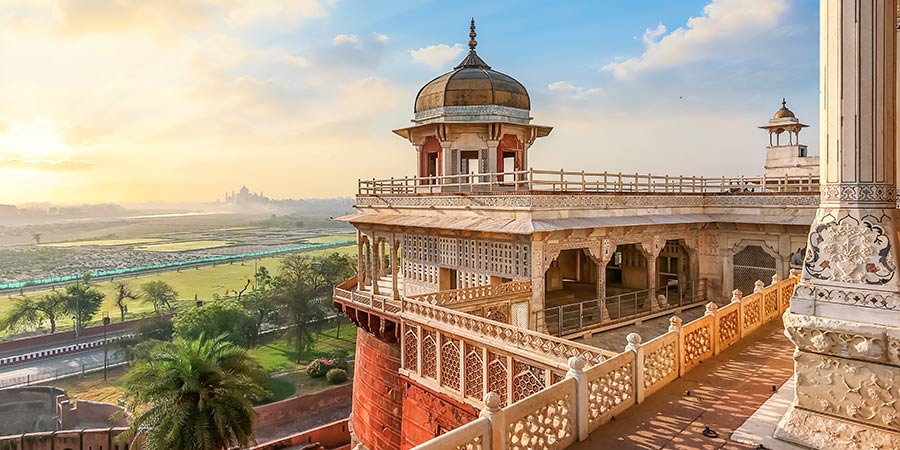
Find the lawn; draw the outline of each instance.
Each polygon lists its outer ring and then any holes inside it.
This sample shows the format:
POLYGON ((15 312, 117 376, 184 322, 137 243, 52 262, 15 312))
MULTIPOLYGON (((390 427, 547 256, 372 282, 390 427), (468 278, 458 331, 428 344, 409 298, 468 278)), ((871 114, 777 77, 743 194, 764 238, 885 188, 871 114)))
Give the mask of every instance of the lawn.
MULTIPOLYGON (((340 339, 336 338, 336 328, 330 328, 317 335, 312 349, 302 352, 299 359, 304 362, 309 362, 316 358, 330 356, 337 351, 343 351, 348 355, 348 359, 352 359, 355 349, 356 335, 357 329, 354 325, 341 325, 340 339)), ((279 339, 271 343, 252 349, 251 354, 259 359, 264 369, 268 372, 286 371, 298 368, 296 355, 293 345, 283 339, 279 339)))
POLYGON ((115 239, 95 240, 60 242, 41 244, 39 245, 43 247, 57 247, 61 248, 91 246, 111 246, 130 245, 154 243, 166 241, 166 239, 158 238, 137 238, 135 239, 115 239))
MULTIPOLYGON (((250 353, 259 359, 265 372, 269 374, 269 378, 260 382, 273 395, 262 403, 269 403, 285 399, 297 395, 305 395, 334 387, 324 378, 311 378, 306 374, 305 365, 299 365, 293 362, 295 353, 289 344, 280 339, 271 344, 251 349, 250 353)), ((71 399, 83 399, 116 404, 118 400, 123 397, 125 388, 123 378, 127 371, 127 366, 109 369, 108 380, 103 380, 103 372, 96 372, 81 376, 75 376, 42 384, 65 389, 71 399)), ((341 339, 335 339, 335 327, 325 330, 317 336, 313 349, 302 353, 303 360, 311 360, 318 357, 331 355, 335 350, 346 350, 351 358, 355 350, 356 327, 349 325, 341 325, 341 339)), ((353 366, 351 365, 348 374, 352 383, 353 366)))
MULTIPOLYGON (((94 282, 95 286, 106 295, 100 311, 94 319, 93 324, 99 324, 104 313, 108 312, 114 323, 120 321, 120 313, 115 303, 115 286, 120 281, 124 281, 133 291, 138 292, 141 284, 157 280, 167 282, 175 289, 183 303, 192 303, 195 296, 202 300, 210 300, 214 294, 221 296, 233 295, 233 291, 240 291, 253 276, 257 267, 266 267, 272 275, 278 273, 283 256, 235 262, 154 274, 125 277, 110 281, 94 282)), ((138 301, 129 301, 127 319, 153 313, 152 305, 138 301)), ((355 256, 356 249, 353 245, 335 248, 317 249, 301 253, 310 256, 324 255, 336 252, 355 256)), ((14 296, 10 295, 6 298, 0 297, 0 316, 8 309, 14 296)), ((64 321, 59 324, 61 330, 71 329, 72 325, 71 321, 64 321)), ((46 295, 50 290, 27 293, 28 297, 46 295)))
POLYGON ((208 249, 224 247, 230 245, 230 243, 226 241, 212 240, 201 240, 197 241, 189 241, 147 245, 139 246, 134 249, 138 250, 156 252, 177 252, 208 249))

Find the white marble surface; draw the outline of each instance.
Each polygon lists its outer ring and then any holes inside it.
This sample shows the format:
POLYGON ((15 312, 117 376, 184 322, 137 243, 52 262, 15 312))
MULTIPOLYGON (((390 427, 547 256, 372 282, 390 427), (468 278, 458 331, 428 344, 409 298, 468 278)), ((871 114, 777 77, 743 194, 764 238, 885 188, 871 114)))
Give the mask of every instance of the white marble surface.
POLYGON ((771 398, 767 401, 733 433, 731 439, 737 442, 755 445, 762 444, 766 449, 775 450, 804 450, 808 448, 775 439, 774 432, 778 423, 785 414, 794 397, 795 389, 795 377, 790 377, 771 398))

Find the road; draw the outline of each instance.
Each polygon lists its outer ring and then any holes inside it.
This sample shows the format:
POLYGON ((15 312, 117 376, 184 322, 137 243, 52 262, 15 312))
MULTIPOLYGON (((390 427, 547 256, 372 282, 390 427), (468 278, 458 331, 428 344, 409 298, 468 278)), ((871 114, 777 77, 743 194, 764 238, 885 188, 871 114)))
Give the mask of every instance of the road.
MULTIPOLYGON (((83 352, 51 358, 0 368, 0 387, 4 387, 25 382, 30 379, 32 383, 60 375, 76 373, 80 373, 83 367, 87 370, 103 367, 104 351, 101 349, 83 352)), ((114 349, 109 349, 109 364, 113 364, 124 360, 123 356, 114 349)))
MULTIPOLYGON (((101 332, 99 335, 95 334, 87 337, 81 338, 76 342, 71 336, 63 336, 51 342, 45 342, 37 344, 18 347, 13 350, 0 351, 0 358, 4 358, 10 356, 22 355, 37 351, 63 347, 78 343, 82 343, 99 342, 103 341, 103 336, 101 332)), ((108 333, 108 338, 110 339, 133 332, 129 329, 113 333, 113 332, 108 333)))

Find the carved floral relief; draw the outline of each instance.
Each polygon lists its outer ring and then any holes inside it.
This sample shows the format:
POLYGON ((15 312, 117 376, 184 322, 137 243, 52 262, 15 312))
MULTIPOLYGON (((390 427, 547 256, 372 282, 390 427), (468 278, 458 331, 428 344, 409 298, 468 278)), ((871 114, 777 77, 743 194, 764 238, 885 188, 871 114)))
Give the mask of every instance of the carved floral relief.
POLYGON ((896 267, 891 258, 891 244, 882 227, 866 221, 860 221, 847 215, 839 221, 820 224, 810 234, 809 240, 810 248, 806 260, 806 270, 812 277, 823 280, 851 283, 861 283, 873 285, 881 285, 890 281, 894 276, 896 267))

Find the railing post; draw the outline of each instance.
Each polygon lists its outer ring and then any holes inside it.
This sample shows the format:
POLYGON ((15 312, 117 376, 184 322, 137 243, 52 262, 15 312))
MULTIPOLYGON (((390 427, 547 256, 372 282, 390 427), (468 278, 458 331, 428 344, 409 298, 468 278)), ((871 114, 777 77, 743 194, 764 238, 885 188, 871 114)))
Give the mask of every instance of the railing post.
POLYGON ((624 351, 632 351, 634 354, 634 365, 635 373, 633 377, 634 383, 635 401, 637 405, 643 403, 645 397, 644 380, 644 351, 641 344, 642 340, 641 336, 636 333, 629 333, 626 337, 627 344, 624 351))
POLYGON ((500 399, 499 395, 493 392, 488 392, 483 398, 485 406, 480 413, 480 417, 486 418, 490 421, 491 435, 489 438, 489 442, 485 442, 486 446, 486 450, 490 450, 491 448, 500 450, 506 448, 506 444, 505 440, 506 436, 503 412, 500 406, 500 399))
POLYGON ((581 331, 583 328, 583 308, 584 302, 579 302, 579 324, 578 331, 581 331))
POLYGON ((713 354, 715 355, 719 354, 719 323, 717 316, 718 306, 713 302, 709 302, 706 306, 705 315, 711 317, 713 323, 711 337, 710 335, 711 342, 711 346, 713 350, 713 354))
POLYGON ((529 168, 528 171, 528 188, 529 192, 534 190, 533 181, 534 176, 533 172, 533 168, 529 168))
POLYGON ((564 173, 564 169, 560 169, 560 191, 564 191, 566 190, 565 186, 564 173))
POLYGON ((585 178, 585 173, 583 169, 581 172, 581 191, 584 192, 586 191, 585 178))
POLYGON ((668 330, 670 332, 677 332, 676 343, 677 341, 677 349, 676 353, 678 376, 681 377, 684 373, 683 354, 684 356, 684 342, 682 328, 682 319, 677 316, 670 317, 670 324, 668 330))
POLYGON ((571 357, 568 359, 569 369, 565 378, 573 378, 576 382, 576 393, 575 397, 576 417, 576 430, 579 442, 587 439, 589 434, 589 421, 590 415, 588 391, 588 383, 583 370, 586 363, 585 359, 580 357, 571 357))

